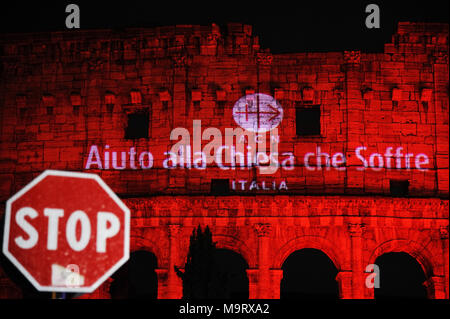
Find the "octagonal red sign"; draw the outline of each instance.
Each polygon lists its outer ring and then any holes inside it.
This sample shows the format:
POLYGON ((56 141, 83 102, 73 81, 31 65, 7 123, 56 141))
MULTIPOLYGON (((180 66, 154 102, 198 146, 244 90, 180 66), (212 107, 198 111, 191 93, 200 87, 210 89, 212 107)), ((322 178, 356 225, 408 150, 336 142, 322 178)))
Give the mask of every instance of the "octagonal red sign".
POLYGON ((129 259, 130 211, 126 206, 98 175, 94 174, 50 170, 46 170, 7 201, 4 233, 3 252, 33 285, 40 291, 81 292, 92 292, 129 259))

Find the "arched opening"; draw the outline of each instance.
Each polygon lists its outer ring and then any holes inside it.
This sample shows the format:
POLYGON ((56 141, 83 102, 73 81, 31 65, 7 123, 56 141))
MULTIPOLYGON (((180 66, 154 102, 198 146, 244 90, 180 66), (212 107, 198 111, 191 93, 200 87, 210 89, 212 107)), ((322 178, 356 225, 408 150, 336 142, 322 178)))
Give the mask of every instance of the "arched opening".
POLYGON ((111 299, 135 298, 152 299, 157 299, 157 276, 155 270, 157 267, 157 258, 153 253, 143 250, 139 250, 131 253, 128 262, 123 265, 116 273, 112 275, 113 281, 110 288, 111 299))
POLYGON ((230 298, 249 299, 249 283, 246 271, 248 269, 248 265, 244 258, 239 254, 233 251, 226 249, 216 249, 214 254, 211 285, 212 298, 222 298, 226 299, 230 298))
POLYGON ((280 298, 285 299, 335 299, 339 298, 339 289, 336 277, 338 271, 334 264, 328 256, 320 250, 309 248, 305 248, 294 252, 286 259, 282 266, 283 272, 283 276, 280 287, 280 298))
POLYGON ((375 299, 387 299, 406 298, 423 299, 427 298, 427 292, 423 282, 427 279, 421 266, 413 257, 406 253, 402 252, 390 252, 380 256, 375 260, 375 264, 379 267, 379 288, 374 288, 374 295, 375 299))

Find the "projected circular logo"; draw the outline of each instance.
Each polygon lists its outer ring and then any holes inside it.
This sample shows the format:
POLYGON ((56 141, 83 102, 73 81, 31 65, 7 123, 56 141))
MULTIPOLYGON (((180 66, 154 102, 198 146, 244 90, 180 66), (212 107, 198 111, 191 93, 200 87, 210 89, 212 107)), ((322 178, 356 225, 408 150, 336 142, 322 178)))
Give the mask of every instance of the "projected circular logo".
POLYGON ((241 127, 246 130, 257 133, 263 133, 271 130, 277 127, 281 123, 283 116, 283 110, 281 106, 272 96, 261 93, 257 93, 255 94, 251 94, 241 97, 235 104, 233 108, 233 117, 236 123, 241 127))

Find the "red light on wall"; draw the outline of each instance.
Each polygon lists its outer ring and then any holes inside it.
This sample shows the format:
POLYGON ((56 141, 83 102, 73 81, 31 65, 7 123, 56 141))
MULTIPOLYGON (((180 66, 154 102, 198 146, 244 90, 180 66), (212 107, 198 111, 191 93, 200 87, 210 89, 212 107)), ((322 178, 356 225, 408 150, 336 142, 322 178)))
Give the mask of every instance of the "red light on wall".
POLYGON ((423 88, 421 92, 421 102, 430 102, 432 97, 432 89, 427 88, 423 88))
POLYGON ((72 106, 80 106, 81 104, 81 97, 80 95, 76 93, 72 93, 70 97, 71 102, 72 106))
POLYGON ((111 92, 106 92, 105 97, 105 104, 108 105, 115 104, 115 95, 111 92))
POLYGON ((302 97, 303 101, 313 101, 314 99, 314 92, 313 88, 309 87, 304 87, 302 91, 302 97))
POLYGON ((372 89, 368 88, 364 89, 362 93, 364 101, 365 100, 372 100, 374 97, 374 91, 372 89))
POLYGON ((275 89, 275 91, 274 96, 276 100, 281 100, 285 98, 284 95, 285 97, 284 90, 282 89, 275 89))
POLYGON ((392 93, 392 101, 400 101, 402 97, 402 90, 398 88, 393 88, 392 93))
POLYGON ((351 64, 359 64, 361 61, 361 52, 359 51, 344 51, 344 59, 346 63, 351 64))
POLYGON ((164 102, 165 101, 170 101, 171 97, 170 93, 166 90, 162 91, 159 94, 160 101, 164 102))
POLYGON ((217 90, 216 93, 216 97, 217 101, 225 101, 226 99, 226 91, 222 90, 217 90))
POLYGON ((191 93, 192 95, 192 100, 195 101, 201 101, 202 99, 202 91, 198 89, 194 89, 194 91, 193 89, 191 93))
POLYGON ((18 108, 25 108, 26 106, 26 101, 27 99, 25 95, 20 94, 16 96, 16 104, 18 108))
POLYGON ((49 94, 44 94, 42 97, 42 101, 45 107, 52 106, 56 105, 55 104, 55 100, 54 96, 53 96, 49 94))
POLYGON ((142 99, 140 91, 134 90, 130 92, 131 104, 140 104, 142 103, 142 99))

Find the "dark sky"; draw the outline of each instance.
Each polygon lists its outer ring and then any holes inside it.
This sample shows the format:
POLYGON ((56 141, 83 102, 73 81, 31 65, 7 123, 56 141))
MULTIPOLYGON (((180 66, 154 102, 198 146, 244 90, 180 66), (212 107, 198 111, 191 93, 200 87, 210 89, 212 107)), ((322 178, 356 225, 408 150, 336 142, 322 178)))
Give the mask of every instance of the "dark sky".
POLYGON ((233 2, 212 0, 207 2, 180 1, 166 0, 158 2, 154 0, 128 1, 35 1, 28 3, 21 1, 14 1, 10 4, 2 4, 0 8, 0 32, 24 32, 58 30, 65 30, 65 6, 71 2, 80 5, 82 29, 165 26, 180 24, 193 24, 208 25, 213 22, 222 26, 229 22, 240 22, 252 24, 263 48, 269 48, 274 53, 312 51, 337 51, 357 49, 367 52, 382 51, 384 42, 389 42, 399 21, 449 22, 449 2, 445 0, 409 1, 400 0, 392 1, 369 0, 355 1, 248 1, 233 2), (371 3, 379 4, 381 15, 381 29, 367 29, 364 22, 367 15, 364 8, 371 3))

